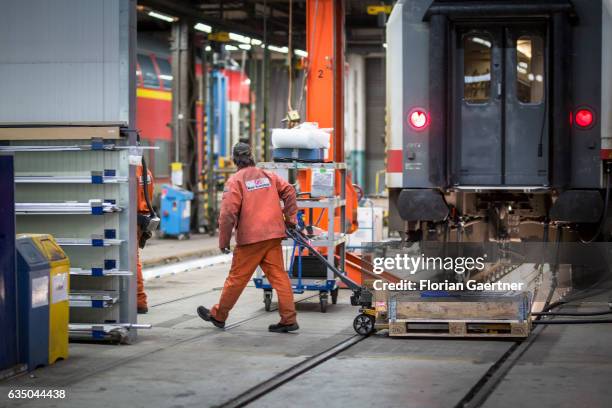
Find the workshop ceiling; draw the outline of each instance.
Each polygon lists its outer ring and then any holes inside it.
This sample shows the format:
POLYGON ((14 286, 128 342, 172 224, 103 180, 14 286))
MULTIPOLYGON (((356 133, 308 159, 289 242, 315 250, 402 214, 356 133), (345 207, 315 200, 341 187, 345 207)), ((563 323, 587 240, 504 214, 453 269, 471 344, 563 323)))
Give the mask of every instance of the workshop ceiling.
MULTIPOLYGON (((162 31, 170 29, 168 23, 149 16, 148 11, 152 10, 176 17, 204 23, 217 29, 234 32, 263 40, 265 34, 270 44, 281 46, 287 45, 289 26, 289 3, 292 1, 293 23, 293 40, 296 48, 305 48, 306 14, 306 0, 218 0, 138 0, 138 31, 162 31)), ((392 4, 394 1, 356 0, 345 0, 347 48, 362 49, 371 51, 380 50, 384 41, 384 17, 368 14, 367 9, 370 5, 392 4)))

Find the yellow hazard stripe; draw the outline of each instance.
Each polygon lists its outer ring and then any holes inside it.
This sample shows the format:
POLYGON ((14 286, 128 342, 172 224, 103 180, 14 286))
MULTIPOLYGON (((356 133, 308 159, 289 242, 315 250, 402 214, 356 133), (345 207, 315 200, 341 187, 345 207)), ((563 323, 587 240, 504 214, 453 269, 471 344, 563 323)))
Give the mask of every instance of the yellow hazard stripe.
POLYGON ((172 93, 168 91, 155 90, 151 89, 137 88, 137 97, 160 100, 168 101, 172 101, 172 93))
MULTIPOLYGON (((163 91, 148 89, 141 88, 137 88, 137 97, 159 100, 170 101, 172 100, 172 93, 168 91, 163 91)), ((202 105, 202 101, 197 99, 196 104, 198 105, 202 105)))

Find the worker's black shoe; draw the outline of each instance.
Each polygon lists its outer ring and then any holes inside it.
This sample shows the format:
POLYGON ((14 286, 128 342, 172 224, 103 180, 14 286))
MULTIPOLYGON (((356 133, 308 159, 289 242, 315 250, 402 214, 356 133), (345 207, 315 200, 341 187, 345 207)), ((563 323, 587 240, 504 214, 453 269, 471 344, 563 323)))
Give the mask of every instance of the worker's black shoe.
POLYGON ((137 313, 140 314, 147 314, 148 312, 148 307, 146 306, 141 306, 137 307, 137 313))
POLYGON ((279 333, 295 331, 299 329, 299 327, 297 323, 285 325, 286 324, 277 323, 279 324, 274 324, 269 326, 269 331, 271 332, 275 332, 279 333))
POLYGON ((219 328, 224 328, 225 326, 225 322, 220 321, 216 319, 211 315, 210 310, 209 310, 203 306, 199 306, 197 309, 197 312, 200 318, 204 319, 203 320, 211 322, 214 325, 219 328))

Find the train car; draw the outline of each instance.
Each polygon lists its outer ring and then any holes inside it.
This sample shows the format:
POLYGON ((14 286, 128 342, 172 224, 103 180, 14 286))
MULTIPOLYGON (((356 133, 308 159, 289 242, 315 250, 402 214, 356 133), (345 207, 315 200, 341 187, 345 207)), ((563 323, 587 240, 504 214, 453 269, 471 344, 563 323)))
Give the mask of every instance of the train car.
POLYGON ((521 241, 546 238, 549 224, 564 225, 569 240, 609 239, 612 225, 608 209, 612 152, 612 2, 608 0, 453 0, 400 0, 394 7, 387 24, 387 149, 387 185, 389 189, 390 229, 400 232, 406 240, 453 241, 521 241))
MULTIPOLYGON (((156 146, 160 149, 151 151, 147 158, 155 177, 156 185, 170 182, 170 163, 175 160, 175 146, 170 125, 172 120, 172 75, 169 55, 159 50, 141 49, 137 52, 137 96, 136 121, 144 145, 156 146)), ((215 105, 213 110, 215 119, 214 152, 218 161, 223 163, 230 159, 231 145, 239 140, 241 134, 247 134, 250 124, 244 111, 248 111, 250 87, 250 80, 244 73, 234 67, 215 70, 211 81, 215 95, 215 105)), ((196 131, 199 135, 202 123, 202 95, 198 94, 196 105, 196 131)), ((196 79, 199 84, 202 78, 201 64, 196 63, 196 79)), ((206 110, 210 116, 210 107, 206 110)))

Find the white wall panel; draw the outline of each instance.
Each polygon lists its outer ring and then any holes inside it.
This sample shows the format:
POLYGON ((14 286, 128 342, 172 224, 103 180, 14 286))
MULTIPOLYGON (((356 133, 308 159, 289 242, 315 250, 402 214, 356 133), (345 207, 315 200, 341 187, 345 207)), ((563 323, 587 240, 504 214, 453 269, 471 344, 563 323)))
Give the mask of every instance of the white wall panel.
POLYGON ((129 88, 130 76, 126 67, 129 63, 129 44, 120 44, 128 40, 128 36, 119 36, 122 31, 128 32, 128 0, 3 0, 0 15, 0 87, 2 94, 0 101, 0 123, 51 123, 60 122, 81 123, 102 122, 127 124, 129 120, 129 88))

